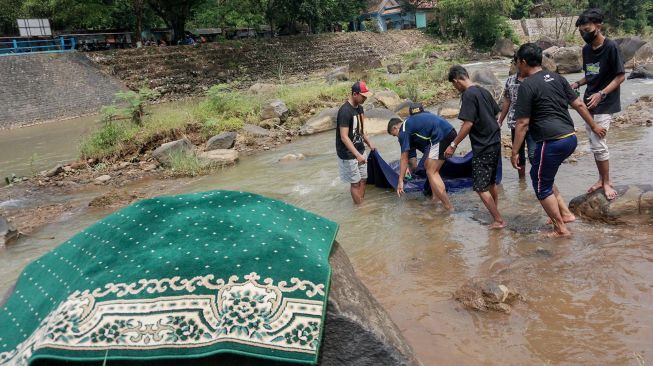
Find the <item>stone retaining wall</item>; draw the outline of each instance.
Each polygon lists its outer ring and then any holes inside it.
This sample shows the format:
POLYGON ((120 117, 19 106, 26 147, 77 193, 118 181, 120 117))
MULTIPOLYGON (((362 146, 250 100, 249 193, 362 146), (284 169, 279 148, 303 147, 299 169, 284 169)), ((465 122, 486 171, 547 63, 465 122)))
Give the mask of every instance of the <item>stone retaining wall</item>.
POLYGON ((24 125, 42 121, 72 117, 95 112, 103 105, 110 104, 115 93, 124 88, 120 82, 101 73, 99 69, 82 54, 76 53, 64 54, 37 54, 0 57, 0 99, 2 103, 0 110, 0 129, 24 125))

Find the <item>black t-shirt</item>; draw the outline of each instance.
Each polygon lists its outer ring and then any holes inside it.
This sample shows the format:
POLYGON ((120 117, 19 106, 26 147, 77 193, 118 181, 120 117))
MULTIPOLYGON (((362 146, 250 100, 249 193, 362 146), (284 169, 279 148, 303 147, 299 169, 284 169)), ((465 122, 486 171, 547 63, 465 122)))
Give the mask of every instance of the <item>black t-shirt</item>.
POLYGON ((349 136, 358 152, 362 154, 365 150, 363 138, 364 111, 362 106, 354 107, 347 101, 340 108, 337 115, 336 142, 336 149, 338 158, 348 160, 355 159, 355 157, 347 148, 341 139, 340 132, 340 127, 349 127, 349 136))
POLYGON ((565 78, 556 73, 542 70, 525 79, 519 87, 515 115, 515 119, 530 117, 529 131, 534 139, 539 142, 555 139, 575 131, 573 121, 568 110, 568 105, 578 98, 576 94, 565 78))
POLYGON ((469 134, 474 154, 480 154, 491 151, 501 146, 500 127, 497 121, 496 115, 500 112, 500 108, 490 93, 484 88, 475 85, 468 88, 461 96, 462 102, 461 108, 458 117, 460 120, 473 122, 473 126, 469 134))
MULTIPOLYGON (((608 86, 614 79, 617 75, 625 73, 624 62, 618 47, 614 41, 606 38, 602 46, 595 50, 589 45, 585 45, 583 49, 583 68, 585 75, 587 86, 584 97, 586 101, 593 94, 598 92, 608 86)), ((600 105, 589 111, 593 114, 611 114, 621 111, 620 96, 620 87, 617 87, 614 91, 606 95, 605 99, 598 104, 600 105)))

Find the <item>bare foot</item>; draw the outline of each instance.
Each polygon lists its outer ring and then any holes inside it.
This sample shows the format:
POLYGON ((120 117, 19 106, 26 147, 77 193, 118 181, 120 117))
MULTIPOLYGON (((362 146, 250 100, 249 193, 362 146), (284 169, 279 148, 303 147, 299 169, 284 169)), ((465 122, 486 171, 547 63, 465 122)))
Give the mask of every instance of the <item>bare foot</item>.
MULTIPOLYGON (((576 217, 572 214, 568 215, 563 215, 562 218, 564 223, 570 223, 576 221, 576 217)), ((546 223, 548 225, 553 224, 552 220, 549 218, 546 223)))
POLYGON ((618 193, 613 189, 611 185, 607 184, 603 185, 605 195, 608 200, 612 200, 618 197, 618 193))
POLYGON ((505 225, 506 227, 505 221, 498 222, 496 221, 494 222, 488 226, 488 229, 491 230, 496 230, 505 228, 505 225))
POLYGON ((591 193, 603 187, 603 184, 601 180, 599 180, 587 190, 587 193, 591 193))
POLYGON ((552 231, 546 231, 542 234, 546 237, 549 238, 556 238, 569 237, 571 236, 571 232, 569 231, 558 231, 554 230, 552 231))

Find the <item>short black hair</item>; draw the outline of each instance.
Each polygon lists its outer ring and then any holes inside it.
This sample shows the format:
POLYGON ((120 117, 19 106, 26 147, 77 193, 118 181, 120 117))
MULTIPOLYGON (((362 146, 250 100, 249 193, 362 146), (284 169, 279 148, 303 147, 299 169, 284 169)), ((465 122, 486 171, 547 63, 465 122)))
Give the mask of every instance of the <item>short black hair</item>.
POLYGON ((577 27, 590 23, 598 24, 602 24, 604 20, 604 14, 600 9, 596 8, 591 8, 583 12, 577 19, 575 25, 577 27))
POLYGON ((394 126, 400 124, 404 122, 399 118, 394 117, 396 118, 391 118, 389 122, 388 123, 387 130, 388 134, 391 134, 391 131, 394 126))
POLYGON ((467 71, 463 66, 459 65, 454 65, 449 69, 448 78, 449 82, 453 82, 455 80, 469 79, 469 75, 467 71))
POLYGON ((526 43, 521 45, 517 52, 517 56, 519 60, 524 60, 528 66, 533 67, 542 66, 542 49, 537 44, 533 43, 526 43))

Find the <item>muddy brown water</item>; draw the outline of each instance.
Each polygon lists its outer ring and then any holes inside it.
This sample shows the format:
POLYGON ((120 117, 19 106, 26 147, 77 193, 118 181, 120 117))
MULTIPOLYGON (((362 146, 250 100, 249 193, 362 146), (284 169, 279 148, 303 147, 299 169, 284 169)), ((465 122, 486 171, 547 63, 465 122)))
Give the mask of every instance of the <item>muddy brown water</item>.
MULTIPOLYGON (((335 162, 334 136, 331 132, 305 138, 272 151, 243 159, 236 168, 228 168, 206 177, 170 181, 160 194, 173 194, 214 189, 245 190, 280 199, 325 216, 340 223, 339 240, 351 258, 359 275, 390 314, 425 365, 642 365, 653 361, 653 226, 611 226, 580 221, 571 225, 574 235, 569 239, 544 239, 539 232, 545 227, 545 215, 535 198, 530 182, 520 180, 504 158, 504 178, 500 195, 500 208, 508 222, 508 228, 500 232, 489 232, 485 225, 490 219, 474 192, 464 192, 451 196, 456 212, 447 215, 418 196, 398 199, 393 191, 368 187, 365 204, 359 207, 352 206, 347 186, 340 183, 335 162), (514 306, 512 314, 469 312, 452 300, 452 293, 469 278, 497 278, 519 291, 526 300, 514 306), (287 163, 277 162, 286 153, 304 153, 307 160, 287 163), (535 253, 538 246, 548 250, 549 256, 535 253)), ((106 210, 84 209, 69 214, 35 234, 40 237, 56 236, 54 240, 27 238, 0 253, 0 292, 7 289, 25 265, 75 233, 107 214, 106 210)), ((611 129, 609 136, 613 177, 616 183, 642 184, 653 182, 653 128, 611 129)), ((563 164, 556 180, 567 201, 583 192, 596 180, 596 169, 591 154, 584 154, 576 164, 563 164)), ((398 156, 398 143, 388 135, 373 136, 383 156, 389 160, 398 156)), ((624 87, 624 106, 649 88, 651 84, 628 81, 624 87)), ((35 141, 43 141, 53 126, 36 126, 28 135, 35 141)), ((88 201, 94 194, 87 193, 57 199, 88 201)), ((580 131, 579 140, 586 140, 580 119, 572 112, 580 131)), ((467 141, 460 149, 470 149, 467 141)))

